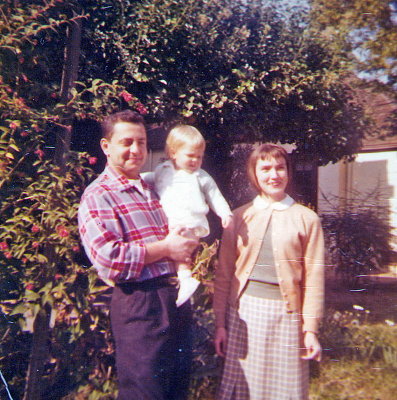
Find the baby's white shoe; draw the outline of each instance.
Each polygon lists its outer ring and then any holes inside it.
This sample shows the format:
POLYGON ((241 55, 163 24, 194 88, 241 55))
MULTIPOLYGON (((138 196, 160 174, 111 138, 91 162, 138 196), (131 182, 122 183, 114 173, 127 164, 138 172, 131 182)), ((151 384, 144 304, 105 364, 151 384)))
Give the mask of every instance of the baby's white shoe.
POLYGON ((197 279, 193 278, 190 270, 184 270, 179 272, 178 271, 179 285, 179 289, 178 296, 176 302, 177 307, 179 307, 185 303, 194 293, 197 289, 200 283, 197 279))

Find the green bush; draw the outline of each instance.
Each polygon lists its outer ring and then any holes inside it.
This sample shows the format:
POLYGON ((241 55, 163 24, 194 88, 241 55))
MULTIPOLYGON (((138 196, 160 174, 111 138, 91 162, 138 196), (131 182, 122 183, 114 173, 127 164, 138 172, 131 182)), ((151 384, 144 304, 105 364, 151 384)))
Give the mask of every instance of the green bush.
POLYGON ((220 375, 220 371, 218 359, 215 353, 213 342, 215 328, 214 327, 214 317, 212 309, 213 282, 216 263, 216 254, 218 246, 218 241, 215 242, 209 246, 202 242, 202 249, 197 255, 193 272, 196 278, 200 280, 202 284, 193 299, 193 362, 189 396, 189 400, 194 400, 198 399, 207 400, 211 400, 215 398, 215 393, 217 380, 220 375))
POLYGON ((367 275, 381 270, 388 262, 391 252, 390 244, 391 230, 388 218, 389 212, 379 188, 375 188, 371 193, 360 195, 352 193, 352 199, 334 198, 329 200, 330 210, 322 213, 322 223, 324 228, 326 243, 331 261, 335 268, 336 275, 340 278, 341 282, 351 287, 357 286, 359 282, 365 281, 367 275))
POLYGON ((385 364, 392 367, 397 368, 397 326, 390 326, 383 324, 376 324, 374 325, 368 325, 358 326, 352 329, 352 337, 358 357, 369 362, 381 361, 385 364))
POLYGON ((385 364, 392 367, 397 368, 397 327, 394 321, 386 320, 382 323, 371 324, 367 321, 371 310, 365 310, 362 306, 354 305, 352 311, 338 312, 340 311, 329 312, 325 319, 320 331, 320 341, 323 347, 325 356, 330 359, 354 359, 370 363, 371 362, 380 361, 385 364))

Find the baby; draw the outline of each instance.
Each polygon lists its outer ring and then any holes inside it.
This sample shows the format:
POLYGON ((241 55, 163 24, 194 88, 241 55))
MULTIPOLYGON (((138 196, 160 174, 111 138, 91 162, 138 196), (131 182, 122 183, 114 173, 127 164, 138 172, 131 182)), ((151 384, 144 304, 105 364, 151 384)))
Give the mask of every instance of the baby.
MULTIPOLYGON (((167 137, 165 150, 169 160, 157 166, 152 177, 155 189, 159 195, 162 206, 168 218, 169 228, 172 229, 177 226, 182 226, 186 228, 186 235, 202 238, 209 234, 209 224, 206 216, 210 208, 221 218, 223 229, 231 224, 231 210, 212 177, 201 168, 205 147, 205 141, 202 135, 195 127, 187 125, 181 125, 172 129, 167 137)), ((178 307, 187 301, 198 287, 199 281, 192 277, 190 265, 185 263, 178 263, 177 268, 180 285, 177 303, 178 307)))

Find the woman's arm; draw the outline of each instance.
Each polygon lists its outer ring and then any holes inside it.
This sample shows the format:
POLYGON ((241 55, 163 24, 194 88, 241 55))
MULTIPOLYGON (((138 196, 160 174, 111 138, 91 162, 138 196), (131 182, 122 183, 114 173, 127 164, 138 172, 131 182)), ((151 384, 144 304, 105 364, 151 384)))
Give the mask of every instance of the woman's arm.
POLYGON ((221 357, 225 357, 226 353, 227 341, 227 333, 226 328, 222 327, 218 327, 216 330, 214 343, 215 345, 216 354, 221 357))
POLYGON ((304 343, 305 353, 302 357, 304 359, 310 359, 321 360, 321 347, 317 335, 319 323, 323 313, 324 299, 324 243, 323 232, 320 221, 317 214, 309 226, 304 256, 303 296, 302 314, 303 318, 304 343))
POLYGON ((236 250, 235 218, 228 228, 224 229, 221 241, 221 244, 219 252, 218 263, 215 276, 214 289, 214 304, 215 322, 217 328, 225 328, 227 306, 230 292, 231 282, 233 278, 235 270, 235 264, 237 255, 236 250))
POLYGON ((236 256, 236 242, 234 221, 233 218, 231 224, 225 228, 222 236, 219 257, 219 262, 217 267, 215 279, 214 302, 215 323, 216 327, 215 338, 214 342, 216 353, 221 357, 225 357, 227 342, 226 319, 227 306, 230 290, 231 282, 234 275, 236 256))

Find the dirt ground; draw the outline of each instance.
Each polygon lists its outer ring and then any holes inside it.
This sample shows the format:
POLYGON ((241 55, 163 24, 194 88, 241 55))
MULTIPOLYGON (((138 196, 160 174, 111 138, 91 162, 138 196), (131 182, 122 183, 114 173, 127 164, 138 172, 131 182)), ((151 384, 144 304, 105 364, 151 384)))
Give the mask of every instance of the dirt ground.
POLYGON ((371 311, 368 315, 368 321, 373 322, 383 322, 387 319, 397 323, 397 275, 394 277, 380 275, 361 285, 354 289, 347 288, 342 284, 336 280, 327 279, 326 286, 325 305, 328 312, 332 310, 337 311, 350 311, 354 310, 353 305, 357 305, 362 307, 366 310, 371 311))

